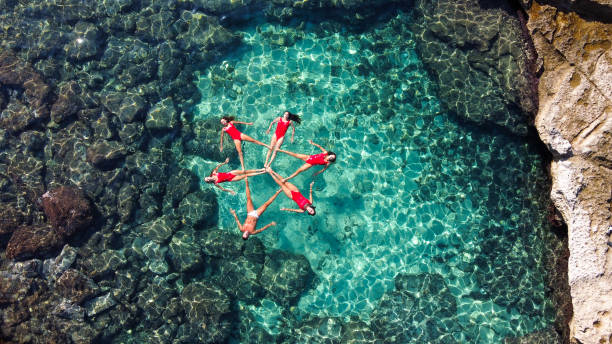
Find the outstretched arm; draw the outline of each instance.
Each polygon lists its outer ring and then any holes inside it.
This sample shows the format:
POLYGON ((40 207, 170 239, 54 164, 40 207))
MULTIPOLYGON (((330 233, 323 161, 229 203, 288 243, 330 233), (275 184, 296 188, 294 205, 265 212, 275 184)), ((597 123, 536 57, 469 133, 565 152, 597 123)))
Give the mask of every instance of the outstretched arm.
POLYGON ((302 213, 305 211, 301 209, 294 209, 286 208, 282 208, 279 210, 293 212, 302 213))
POLYGON ((215 167, 211 173, 211 176, 213 173, 217 173, 218 169, 222 166, 228 163, 229 161, 229 157, 222 163, 221 163, 215 167))
POLYGON ((280 117, 278 117, 272 121, 271 122, 268 129, 267 130, 266 132, 268 135, 271 129, 272 125, 280 120, 280 117))
POLYGON ((214 185, 223 191, 228 192, 233 195, 237 195, 236 194, 233 190, 226 189, 217 184, 214 185))
POLYGON ((222 130, 221 129, 220 145, 220 150, 222 153, 223 149, 223 137, 224 131, 222 130))
POLYGON ((276 222, 272 221, 274 222, 272 222, 265 226, 259 229, 254 231, 253 234, 255 234, 259 233, 268 228, 272 226, 276 226, 276 222))
POLYGON ((315 143, 311 140, 309 140, 309 143, 317 147, 322 150, 323 153, 327 153, 327 151, 321 146, 315 143))
POLYGON ((296 126, 292 123, 294 122, 291 122, 292 130, 291 143, 295 142, 294 141, 295 127, 296 126))
POLYGON ((313 180, 310 184, 310 195, 309 199, 311 204, 313 204, 313 192, 312 194, 314 182, 313 180))
POLYGON ((235 121, 235 120, 231 122, 237 124, 253 125, 253 122, 247 122, 235 121))
POLYGON ((315 173, 313 176, 314 177, 323 172, 331 165, 328 162, 323 169, 315 173))
POLYGON ((237 216, 235 211, 232 208, 230 211, 234 218, 237 224, 240 231, 244 230, 243 229, 241 224, 237 216))

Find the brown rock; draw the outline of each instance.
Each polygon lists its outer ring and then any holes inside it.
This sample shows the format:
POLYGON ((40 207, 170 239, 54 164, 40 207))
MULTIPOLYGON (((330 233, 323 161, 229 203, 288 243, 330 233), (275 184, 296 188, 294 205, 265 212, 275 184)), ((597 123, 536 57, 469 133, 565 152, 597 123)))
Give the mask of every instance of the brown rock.
POLYGON ((604 9, 612 10, 612 4, 608 3, 565 1, 555 2, 560 8, 539 4, 534 1, 528 12, 529 16, 528 27, 543 67, 539 85, 539 109, 535 124, 541 139, 553 154, 551 172, 553 181, 551 197, 568 226, 568 244, 569 248, 568 275, 573 307, 573 317, 570 325, 571 341, 589 343, 609 342, 612 329, 612 253, 609 246, 612 227, 612 24, 599 22, 592 19, 601 17, 604 9), (566 9, 578 10, 582 14, 588 14, 586 19, 566 9), (587 10, 591 5, 598 11, 587 10))
POLYGON ((45 224, 41 225, 24 226, 14 231, 10 239, 6 248, 6 258, 19 260, 39 256, 43 256, 63 246, 65 241, 62 236, 57 233, 51 226, 45 224))
POLYGON ((93 280, 77 270, 72 269, 68 269, 59 277, 56 283, 56 288, 61 295, 76 304, 80 304, 94 296, 98 293, 98 287, 93 280))
POLYGON ((50 88, 45 83, 43 79, 30 64, 20 59, 8 50, 3 50, 0 54, 0 83, 9 86, 17 86, 23 88, 27 99, 32 110, 37 118, 47 118, 49 114, 49 110, 46 104, 46 99, 49 93, 50 88))
POLYGON ((121 144, 115 141, 102 141, 97 142, 89 147, 88 146, 87 153, 87 161, 100 168, 106 168, 112 166, 118 160, 123 158, 127 153, 125 147, 121 144))
POLYGON ((62 186, 55 189, 47 191, 42 197, 42 206, 49 222, 57 231, 59 235, 66 237, 75 233, 76 231, 84 229, 91 225, 93 218, 93 210, 90 202, 81 191, 72 187, 62 186))
POLYGON ((25 220, 23 214, 11 206, 9 205, 4 205, 0 210, 0 234, 4 234, 11 233, 15 230, 21 225, 22 225, 25 220))
POLYGON ((65 119, 77 113, 81 108, 83 104, 80 98, 82 90, 76 81, 71 81, 60 86, 58 98, 51 108, 51 119, 56 123, 60 123, 65 119))

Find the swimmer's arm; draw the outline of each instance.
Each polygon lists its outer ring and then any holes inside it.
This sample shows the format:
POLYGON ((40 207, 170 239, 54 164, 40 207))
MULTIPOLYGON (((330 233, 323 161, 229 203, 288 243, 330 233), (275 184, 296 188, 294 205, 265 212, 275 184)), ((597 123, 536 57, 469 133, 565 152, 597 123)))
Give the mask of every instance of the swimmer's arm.
POLYGON ((211 176, 213 173, 217 173, 218 169, 222 166, 228 163, 229 161, 229 157, 222 163, 221 163, 215 167, 211 173, 211 176))
POLYGON ((232 121, 232 123, 239 124, 249 125, 253 125, 253 122, 246 122, 236 121, 232 121))
POLYGON ((278 122, 280 119, 280 117, 278 117, 272 121, 271 122, 268 129, 267 129, 266 133, 269 134, 270 131, 273 124, 278 122))
POLYGON ((259 229, 254 231, 253 234, 255 234, 259 233, 268 228, 272 226, 276 226, 276 222, 272 221, 274 222, 272 222, 265 226, 259 229))
POLYGON ((243 229, 241 224, 237 216, 235 211, 232 208, 230 211, 234 218, 237 224, 240 231, 244 230, 243 229))
POLYGON ((294 122, 291 122, 292 130, 291 143, 295 142, 294 141, 295 127, 293 123, 294 122))
POLYGON ((217 184, 214 185, 223 191, 228 192, 233 195, 237 195, 236 194, 233 190, 226 189, 217 184))
POLYGON ((323 153, 327 153, 327 151, 321 146, 315 143, 311 140, 309 140, 309 143, 317 147, 322 150, 323 153))
POLYGON ((279 209, 282 211, 296 212, 298 213, 302 213, 305 211, 301 209, 296 209, 284 208, 279 209))
POLYGON ((222 153, 223 149, 223 137, 224 131, 222 130, 221 129, 220 145, 220 150, 222 153))
POLYGON ((318 176, 316 175, 320 174, 326 170, 330 165, 328 162, 323 169, 317 172, 313 175, 313 177, 318 176))
POLYGON ((309 199, 311 204, 313 204, 313 192, 312 194, 314 182, 313 180, 310 184, 310 195, 309 199))

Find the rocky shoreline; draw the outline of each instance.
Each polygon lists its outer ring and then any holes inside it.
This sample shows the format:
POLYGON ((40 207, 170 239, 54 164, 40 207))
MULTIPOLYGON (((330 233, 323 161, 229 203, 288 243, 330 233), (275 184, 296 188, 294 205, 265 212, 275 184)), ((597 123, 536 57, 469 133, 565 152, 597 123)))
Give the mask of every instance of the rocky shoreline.
MULTIPOLYGON (((200 190, 196 175, 178 165, 185 153, 221 161, 226 158, 215 149, 219 134, 214 122, 191 122, 190 109, 200 98, 193 73, 238 45, 241 39, 226 27, 228 23, 248 20, 262 13, 271 20, 283 22, 323 9, 352 26, 365 25, 376 16, 376 6, 405 6, 397 1, 274 1, 215 1, 193 0, 174 2, 124 0, 107 2, 59 1, 36 2, 0 0, 0 20, 7 29, 0 30, 0 227, 0 341, 78 343, 118 341, 129 342, 221 342, 231 338, 245 343, 323 340, 358 343, 389 337, 435 340, 445 330, 437 327, 441 322, 453 329, 452 314, 440 313, 430 332, 408 332, 392 318, 410 302, 413 311, 400 314, 405 321, 421 315, 432 302, 453 308, 454 300, 439 275, 397 275, 396 288, 379 301, 386 306, 373 314, 371 324, 332 318, 297 317, 290 311, 315 277, 305 257, 267 248, 256 238, 246 242, 216 227, 217 200, 214 192, 200 190), (263 297, 274 300, 289 321, 273 336, 266 329, 249 327, 251 313, 243 310, 263 297), (424 293, 431 297, 421 302, 416 296, 424 293)), ((569 278, 573 300, 572 337, 586 344, 610 332, 609 305, 600 300, 612 298, 608 243, 610 232, 610 84, 610 24, 586 22, 579 16, 537 3, 523 3, 529 16, 527 25, 542 63, 538 98, 533 92, 525 50, 521 49, 520 22, 504 2, 497 9, 480 9, 477 1, 465 1, 446 6, 432 6, 420 0, 415 6, 422 19, 411 28, 432 43, 421 47, 425 61, 441 83, 446 106, 468 122, 496 124, 517 135, 527 135, 529 120, 540 106, 534 121, 542 139, 552 152, 553 200, 569 226, 569 278), (498 29, 487 30, 463 25, 474 14, 498 29), (464 85, 490 83, 491 93, 486 96, 471 94, 464 85), (567 98, 582 108, 579 122, 571 120, 567 98), (588 38, 576 48, 566 29, 588 38), (452 31, 435 25, 451 13, 452 31), (453 79, 454 67, 470 76, 465 80, 453 79), (442 61, 437 58, 436 51, 455 51, 442 61)), ((530 336, 560 341, 559 334, 568 335, 560 324, 555 329, 530 336)), ((565 279, 551 281, 551 289, 559 291, 558 304, 563 306, 565 279)), ((549 266, 563 265, 563 254, 552 259, 549 266)), ((568 316, 564 305, 559 317, 568 316)))
POLYGON ((553 6, 533 2, 527 9, 529 16, 528 26, 541 62, 541 72, 539 88, 540 107, 535 124, 541 138, 553 155, 551 170, 553 181, 551 197, 567 223, 569 242, 568 276, 573 306, 573 317, 570 324, 572 342, 585 343, 610 342, 612 330, 612 267, 610 245, 610 236, 612 232, 611 200, 612 190, 612 38, 612 17, 602 15, 612 10, 612 5, 605 1, 595 1, 586 5, 570 2, 562 2, 553 6), (608 20, 598 22, 592 18, 608 20), (565 12, 569 9, 577 12, 565 12))

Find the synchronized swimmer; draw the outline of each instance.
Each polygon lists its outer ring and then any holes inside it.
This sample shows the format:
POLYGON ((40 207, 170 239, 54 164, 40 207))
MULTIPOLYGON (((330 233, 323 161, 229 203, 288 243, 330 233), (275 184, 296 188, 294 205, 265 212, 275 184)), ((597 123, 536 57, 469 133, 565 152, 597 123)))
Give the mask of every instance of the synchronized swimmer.
POLYGON ((265 133, 269 134, 271 128, 274 123, 278 123, 276 128, 275 133, 272 137, 270 145, 271 149, 268 150, 264 167, 270 167, 275 157, 278 150, 284 141, 284 136, 289 126, 291 126, 292 128, 291 144, 294 140, 295 128, 293 122, 300 124, 301 120, 300 116, 293 114, 286 110, 281 117, 278 117, 271 122, 268 129, 265 133))
POLYGON ((295 185, 287 181, 315 165, 325 166, 322 170, 314 174, 313 177, 325 171, 330 165, 336 161, 336 154, 309 140, 309 143, 321 149, 322 153, 311 155, 296 153, 280 149, 289 126, 293 128, 291 140, 293 142, 295 131, 293 122, 301 124, 301 117, 286 110, 282 116, 277 118, 272 121, 266 133, 269 133, 273 124, 278 123, 269 146, 241 132, 236 128, 235 124, 251 125, 254 123, 236 121, 233 116, 223 116, 220 121, 223 126, 221 131, 220 150, 223 151, 223 133, 226 132, 233 140, 240 159, 242 170, 233 170, 229 172, 218 172, 219 168, 229 162, 229 157, 222 163, 216 166, 204 180, 207 183, 213 184, 221 190, 236 195, 234 191, 221 187, 219 183, 245 180, 247 207, 247 216, 243 223, 240 222, 234 209, 230 209, 239 229, 243 233, 242 237, 245 241, 250 236, 277 224, 273 221, 260 229, 256 229, 258 219, 273 202, 281 192, 296 203, 298 209, 283 208, 279 210, 302 213, 306 212, 313 217, 317 213, 313 204, 313 190, 314 180, 310 184, 309 198, 305 197, 295 185), (256 209, 253 204, 248 177, 262 174, 267 172, 280 187, 263 205, 256 209), (241 145, 242 141, 248 141, 268 148, 264 168, 259 169, 245 170, 241 145), (304 161, 304 164, 288 177, 284 178, 274 171, 270 167, 275 158, 278 151, 304 161))
POLYGON ((250 170, 235 170, 228 172, 217 172, 219 168, 229 162, 229 157, 224 162, 216 166, 210 174, 209 176, 204 178, 205 183, 214 183, 214 185, 223 191, 229 192, 233 195, 237 194, 233 191, 222 187, 218 184, 225 182, 232 182, 239 181, 245 179, 250 176, 254 176, 260 174, 266 173, 264 168, 260 169, 250 170))
POLYGON ((242 151, 241 142, 242 140, 247 141, 270 148, 271 147, 261 142, 256 140, 249 136, 245 134, 240 132, 233 124, 239 124, 252 125, 252 122, 245 122, 235 121, 235 118, 232 116, 223 116, 220 121, 223 126, 221 133, 220 146, 220 151, 223 151, 223 133, 225 132, 232 138, 239 156, 241 164, 242 170, 244 170, 244 161, 242 151))

